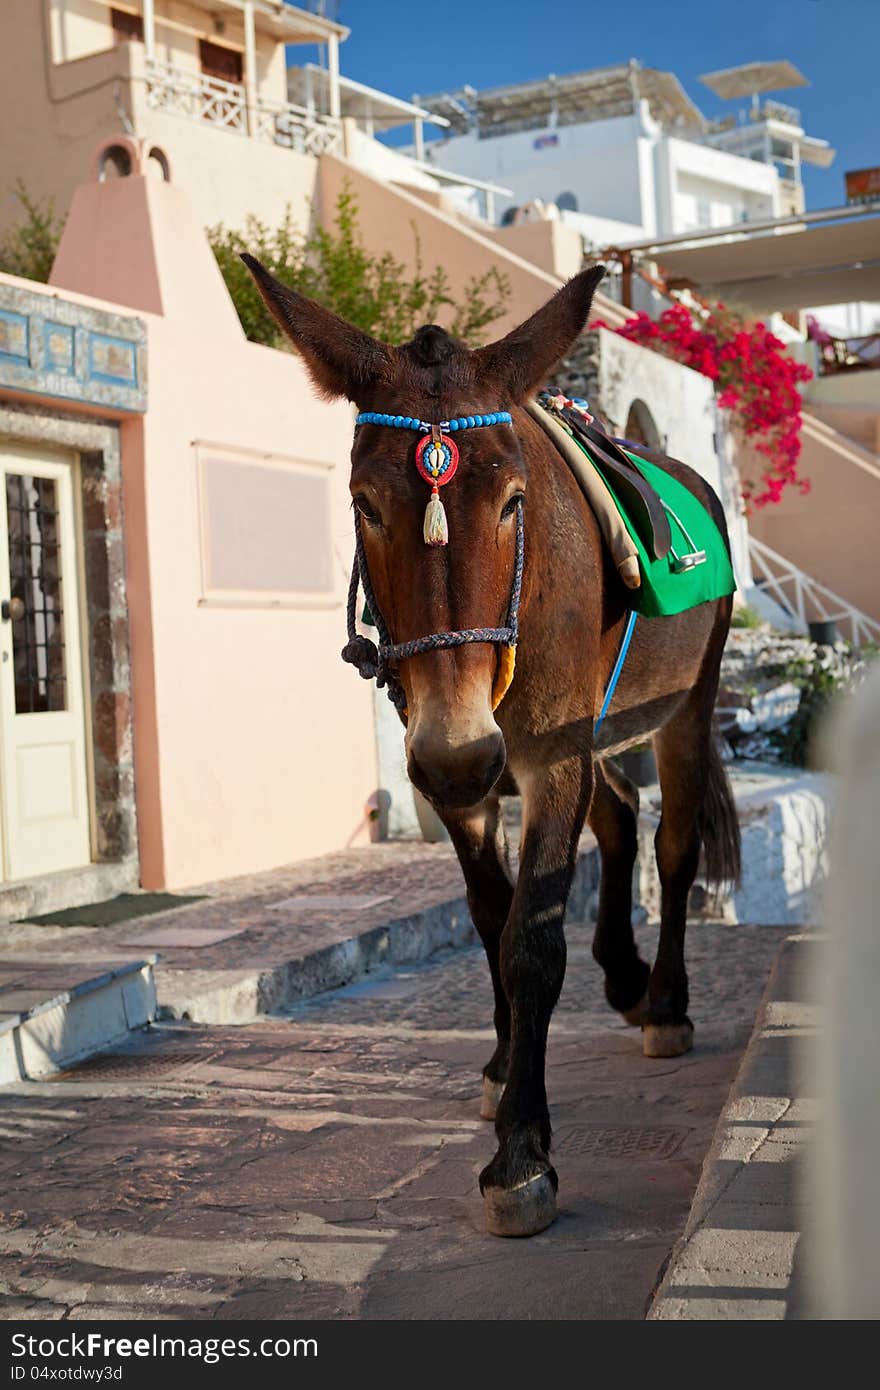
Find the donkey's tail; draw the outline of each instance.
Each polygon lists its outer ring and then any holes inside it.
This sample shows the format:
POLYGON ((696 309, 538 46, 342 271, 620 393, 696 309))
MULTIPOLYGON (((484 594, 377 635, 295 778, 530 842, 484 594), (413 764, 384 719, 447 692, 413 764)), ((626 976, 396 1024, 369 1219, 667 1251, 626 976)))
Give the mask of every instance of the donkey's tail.
POLYGON ((718 892, 739 882, 741 870, 741 842, 737 812, 730 784, 720 756, 715 736, 710 738, 707 787, 700 820, 706 884, 718 892))

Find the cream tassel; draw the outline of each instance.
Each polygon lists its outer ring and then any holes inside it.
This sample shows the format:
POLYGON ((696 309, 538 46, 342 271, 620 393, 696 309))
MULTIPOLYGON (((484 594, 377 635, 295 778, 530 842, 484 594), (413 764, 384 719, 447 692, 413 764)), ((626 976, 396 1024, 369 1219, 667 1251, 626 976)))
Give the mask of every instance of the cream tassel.
POLYGON ((447 516, 437 488, 435 485, 425 513, 423 532, 425 544, 432 546, 444 546, 448 544, 449 537, 447 516))

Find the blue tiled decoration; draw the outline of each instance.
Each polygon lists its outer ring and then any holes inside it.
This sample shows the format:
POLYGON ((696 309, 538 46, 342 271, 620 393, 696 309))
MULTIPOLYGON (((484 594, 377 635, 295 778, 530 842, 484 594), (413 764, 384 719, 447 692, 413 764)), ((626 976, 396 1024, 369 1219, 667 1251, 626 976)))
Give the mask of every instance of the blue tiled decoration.
POLYGON ((53 322, 47 319, 44 325, 43 341, 46 367, 50 370, 72 376, 75 371, 75 331, 72 325, 53 322))
POLYGON ((146 326, 140 318, 96 309, 66 300, 57 293, 39 293, 0 281, 0 395, 5 388, 105 407, 112 411, 143 413, 147 408, 146 354, 146 326))
POLYGON ((0 359, 28 362, 29 353, 29 324, 27 316, 0 307, 0 359))
POLYGON ((89 332, 89 380, 116 384, 123 383, 131 385, 137 385, 135 345, 130 341, 100 333, 89 332))

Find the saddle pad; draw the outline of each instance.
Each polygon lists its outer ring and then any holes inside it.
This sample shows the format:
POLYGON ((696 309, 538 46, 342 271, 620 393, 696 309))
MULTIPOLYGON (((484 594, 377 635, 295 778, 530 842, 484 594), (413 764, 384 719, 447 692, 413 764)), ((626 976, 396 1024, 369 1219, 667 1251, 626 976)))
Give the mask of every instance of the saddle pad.
POLYGON ((662 500, 669 512, 672 546, 663 558, 657 559, 642 540, 636 526, 627 513, 625 498, 617 490, 616 480, 606 475, 605 483, 619 505, 622 519, 638 551, 642 581, 639 589, 630 596, 630 605, 641 615, 649 617, 675 614, 735 592, 736 583, 726 542, 707 508, 687 487, 659 466, 624 450, 662 500), (682 556, 693 549, 707 554, 704 562, 679 572, 675 568, 675 555, 682 556))

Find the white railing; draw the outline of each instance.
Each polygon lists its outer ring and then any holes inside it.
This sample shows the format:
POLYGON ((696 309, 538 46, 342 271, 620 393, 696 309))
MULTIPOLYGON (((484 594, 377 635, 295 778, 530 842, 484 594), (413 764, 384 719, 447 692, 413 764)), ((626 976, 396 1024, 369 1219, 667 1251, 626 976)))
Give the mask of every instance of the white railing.
POLYGON ((810 621, 834 621, 842 635, 858 648, 869 642, 880 642, 880 624, 788 561, 762 542, 750 535, 749 547, 753 576, 757 585, 771 595, 807 632, 810 621))
POLYGON ((165 64, 153 62, 147 64, 147 104, 153 109, 183 116, 195 120, 203 120, 213 125, 242 134, 247 134, 247 108, 245 87, 199 73, 189 73, 165 64))
POLYGON ((244 135, 252 134, 258 138, 314 156, 339 151, 342 143, 341 122, 333 118, 312 116, 306 109, 288 104, 256 103, 249 114, 246 87, 199 73, 188 72, 156 61, 146 64, 147 104, 153 109, 179 115, 244 135))
POLYGON ((271 140, 276 144, 315 156, 340 151, 342 146, 342 129, 340 120, 325 116, 314 116, 305 108, 288 103, 276 104, 260 102, 254 110, 255 122, 253 132, 257 138, 271 140))

